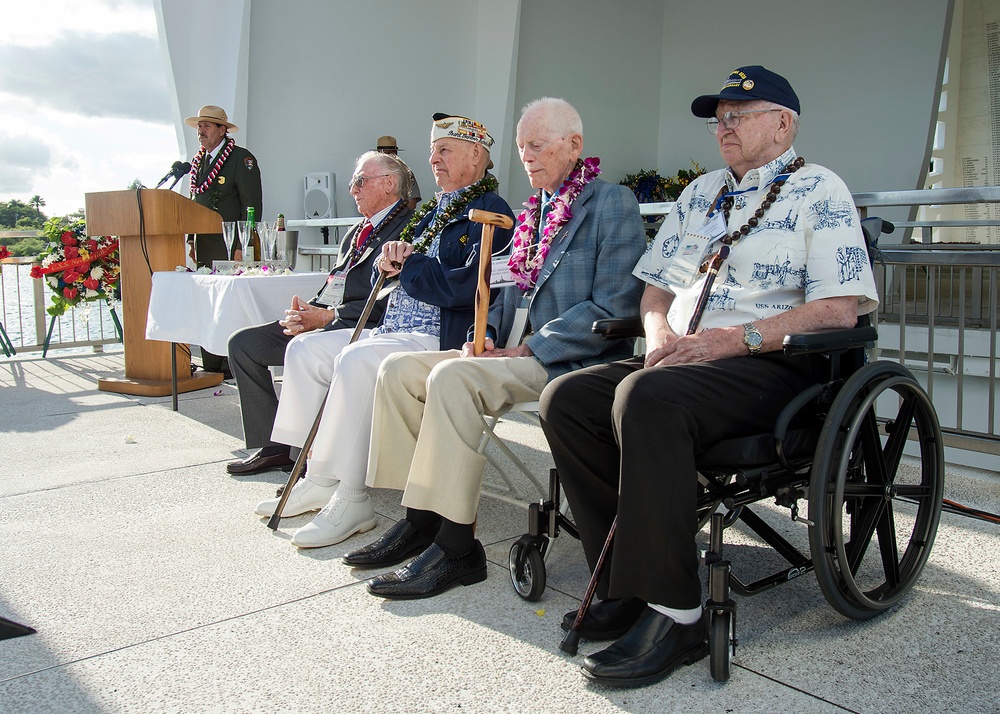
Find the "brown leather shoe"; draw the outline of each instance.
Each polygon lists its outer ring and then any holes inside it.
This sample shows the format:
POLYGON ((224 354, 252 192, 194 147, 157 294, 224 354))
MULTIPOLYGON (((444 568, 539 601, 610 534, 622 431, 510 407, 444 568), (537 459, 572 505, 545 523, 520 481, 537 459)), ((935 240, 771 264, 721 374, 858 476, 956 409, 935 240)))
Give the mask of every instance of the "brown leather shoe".
POLYGON ((231 462, 227 465, 226 469, 228 473, 236 475, 248 475, 275 469, 294 464, 287 451, 275 455, 267 456, 263 456, 261 451, 259 451, 246 459, 231 462))

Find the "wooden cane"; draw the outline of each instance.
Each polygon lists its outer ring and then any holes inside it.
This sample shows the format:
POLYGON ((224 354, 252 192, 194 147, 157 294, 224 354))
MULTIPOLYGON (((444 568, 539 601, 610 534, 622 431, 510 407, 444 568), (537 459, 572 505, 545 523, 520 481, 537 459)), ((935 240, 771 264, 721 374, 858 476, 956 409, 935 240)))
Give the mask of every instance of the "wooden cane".
MULTIPOLYGON (((596 563, 585 594, 573 623, 560 645, 560 649, 571 655, 577 654, 580 628, 592 601, 607 558, 612 548, 618 520, 617 514, 612 522, 607 538, 596 563)), ((707 278, 694 308, 686 335, 694 335, 703 315, 716 277, 723 263, 729 256, 730 246, 724 244, 720 250, 712 259, 707 269, 707 278)))
MULTIPOLYGON (((281 519, 281 515, 291 491, 303 470, 309 452, 317 434, 326 403, 325 395, 315 419, 293 466, 275 509, 267 523, 267 527, 273 530, 277 529, 281 519)), ((364 306, 350 339, 349 344, 356 342, 364 329, 368 319, 386 279, 386 273, 380 271, 373 288, 364 306)))
POLYGON ((478 356, 485 351, 485 339, 490 297, 490 281, 492 250, 492 241, 495 225, 509 230, 514 225, 511 218, 505 215, 476 209, 472 209, 468 212, 470 221, 483 224, 480 247, 479 276, 475 303, 476 307, 473 336, 474 354, 478 356))

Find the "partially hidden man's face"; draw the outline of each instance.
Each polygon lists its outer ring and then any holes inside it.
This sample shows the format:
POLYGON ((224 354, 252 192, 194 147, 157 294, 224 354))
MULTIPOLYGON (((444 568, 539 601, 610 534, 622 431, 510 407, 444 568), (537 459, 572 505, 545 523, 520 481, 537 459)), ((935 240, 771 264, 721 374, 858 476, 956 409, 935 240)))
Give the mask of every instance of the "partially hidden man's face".
POLYGON ((477 143, 445 136, 432 142, 429 160, 437 185, 446 192, 454 191, 474 183, 482 177, 476 167, 476 163, 484 149, 477 143))
POLYGON ((387 171, 374 160, 369 160, 360 166, 353 176, 349 190, 362 216, 370 218, 393 202, 391 178, 385 175, 387 171), (363 184, 359 186, 357 181, 358 177, 363 177, 363 184))
POLYGON ((207 121, 198 121, 197 128, 198 140, 202 147, 209 151, 214 150, 222 141, 225 137, 228 129, 223 125, 207 121))
POLYGON ((559 135, 550 129, 543 113, 537 111, 526 115, 518 123, 516 141, 520 158, 532 187, 545 189, 549 194, 554 194, 572 170, 582 150, 582 138, 580 134, 559 135))

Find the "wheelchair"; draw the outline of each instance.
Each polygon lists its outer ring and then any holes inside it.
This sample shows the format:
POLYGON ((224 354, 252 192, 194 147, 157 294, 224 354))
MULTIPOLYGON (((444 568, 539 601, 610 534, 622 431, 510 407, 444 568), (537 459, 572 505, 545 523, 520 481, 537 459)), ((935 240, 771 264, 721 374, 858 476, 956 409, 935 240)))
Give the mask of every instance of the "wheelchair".
MULTIPOLYGON (((824 597, 841 615, 858 620, 870 619, 900 602, 917 581, 929 557, 939 523, 943 496, 944 458, 942 434, 933 404, 912 374, 898 362, 867 361, 867 350, 874 346, 878 334, 864 315, 856 328, 787 335, 783 346, 787 355, 823 355, 829 366, 828 379, 807 389, 785 407, 772 432, 714 443, 697 461, 700 488, 696 515, 700 528, 709 525, 709 545, 703 559, 708 571, 708 599, 704 606, 709 623, 709 660, 713 680, 727 682, 736 645, 736 604, 730 595, 751 596, 814 571, 824 597), (787 565, 774 573, 747 583, 740 579, 723 555, 724 531, 739 521, 781 556, 787 565), (808 527, 809 555, 803 553, 751 508, 767 499, 789 510, 792 519, 808 527), (915 453, 905 464, 902 459, 907 443, 915 453), (808 504, 807 518, 798 513, 801 500, 808 504)), ((516 592, 527 601, 538 600, 545 589, 545 559, 550 541, 562 531, 579 538, 571 518, 561 511, 558 473, 550 471, 548 499, 530 504, 528 531, 510 549, 510 576, 516 592)), ((634 319, 596 321, 593 330, 609 338, 641 335, 641 323, 634 319)), ((872 217, 862 222, 872 256, 877 256, 878 233, 891 231, 892 225, 872 217)))

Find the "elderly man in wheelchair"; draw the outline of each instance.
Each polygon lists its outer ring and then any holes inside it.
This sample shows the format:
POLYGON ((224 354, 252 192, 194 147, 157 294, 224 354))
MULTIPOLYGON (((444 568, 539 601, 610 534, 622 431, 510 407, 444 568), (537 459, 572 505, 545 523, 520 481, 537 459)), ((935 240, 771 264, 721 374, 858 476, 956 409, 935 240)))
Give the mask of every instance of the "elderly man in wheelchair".
MULTIPOLYGON (((563 627, 575 636, 616 642, 584 659, 583 672, 591 680, 614 686, 642 686, 660 680, 681 664, 697 662, 712 650, 712 674, 719 681, 728 678, 735 606, 729 598, 730 570, 721 556, 722 529, 739 518, 785 554, 792 566, 754 585, 758 590, 815 569, 827 598, 845 615, 867 618, 896 602, 920 573, 936 529, 941 482, 935 471, 907 489, 918 504, 912 538, 899 540, 892 516, 893 480, 910 425, 916 427, 934 469, 940 466, 940 433, 927 396, 898 364, 864 364, 864 347, 874 343, 874 328, 856 328, 879 303, 864 238, 849 190, 832 171, 799 159, 791 145, 798 126, 799 100, 786 79, 757 65, 731 72, 718 94, 697 97, 692 104, 693 115, 706 118, 728 168, 704 174, 688 186, 633 273, 647 284, 639 307, 648 350, 644 356, 570 373, 551 382, 540 398, 540 418, 594 578, 579 611, 565 615, 563 627), (805 558, 744 506, 771 496, 809 526, 813 559, 805 558), (902 424, 883 446, 874 416, 877 393, 890 390, 899 398, 902 424), (710 598, 703 611, 696 533, 711 517, 710 598), (882 577, 870 588, 858 568, 875 533, 882 577), (745 438, 767 432, 766 449, 747 448, 745 438), (798 515, 797 501, 809 492, 809 520, 798 515), (794 443, 802 425, 805 444, 794 443), (724 503, 729 514, 714 513, 724 503)), ((741 583, 732 576, 736 592, 753 592, 741 583)))

